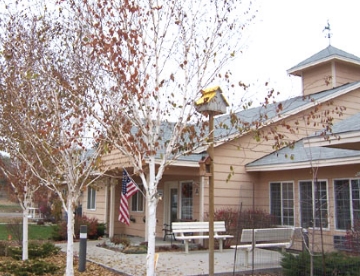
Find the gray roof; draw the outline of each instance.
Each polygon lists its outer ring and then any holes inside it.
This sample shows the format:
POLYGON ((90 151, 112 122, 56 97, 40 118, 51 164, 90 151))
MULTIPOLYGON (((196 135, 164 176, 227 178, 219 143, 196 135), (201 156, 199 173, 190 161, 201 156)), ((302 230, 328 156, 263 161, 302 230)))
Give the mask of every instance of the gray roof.
MULTIPOLYGON (((215 127, 214 136, 215 142, 220 144, 223 142, 228 141, 229 137, 240 136, 247 132, 255 120, 260 121, 264 123, 268 121, 274 120, 279 117, 284 118, 291 114, 302 111, 317 102, 322 102, 330 99, 346 91, 350 91, 359 87, 360 87, 360 81, 347 84, 331 89, 305 96, 299 96, 275 103, 269 104, 265 106, 260 106, 243 110, 234 114, 239 120, 238 127, 236 128, 232 127, 230 115, 228 114, 215 117, 215 127), (279 112, 277 110, 280 104, 282 108, 279 112)), ((160 143, 166 144, 173 132, 174 128, 174 123, 168 122, 163 122, 161 128, 162 134, 160 143)), ((180 156, 176 159, 180 161, 197 162, 201 160, 202 156, 206 154, 206 147, 204 147, 202 152, 198 152, 180 156)), ((164 154, 165 144, 161 150, 157 151, 156 159, 161 159, 161 156, 164 154)), ((137 127, 133 126, 131 132, 136 132, 137 127)))
POLYGON ((360 112, 352 116, 341 121, 341 123, 338 123, 333 126, 332 131, 334 133, 341 133, 353 131, 360 131, 360 112))
MULTIPOLYGON (((299 96, 265 106, 261 106, 240 111, 236 113, 236 116, 243 125, 244 127, 246 123, 250 124, 257 120, 264 122, 275 119, 279 117, 285 118, 290 113, 306 109, 308 105, 324 101, 336 96, 344 91, 348 91, 360 87, 360 81, 350 83, 331 89, 305 96, 299 96), (279 105, 283 108, 278 112, 277 110, 279 105)), ((215 140, 220 140, 231 135, 237 134, 242 135, 241 130, 237 129, 231 128, 230 118, 228 114, 226 115, 215 117, 215 133, 214 131, 215 140), (230 128, 224 128, 224 125, 230 128)), ((242 131, 246 133, 246 128, 242 131)))
MULTIPOLYGON (((245 126, 247 122, 250 127, 254 120, 259 120, 263 122, 281 117, 284 118, 290 113, 298 110, 299 112, 306 108, 306 106, 315 102, 321 102, 335 96, 343 91, 348 91, 360 87, 360 81, 346 84, 329 90, 327 90, 306 96, 299 96, 265 106, 261 106, 253 108, 246 109, 236 113, 236 117, 240 119, 240 129, 232 127, 229 114, 215 117, 215 126, 214 137, 216 143, 222 140, 226 141, 227 137, 232 137, 238 135, 240 136, 248 130, 245 126), (283 109, 278 112, 276 110, 280 103, 283 109), (241 125, 243 125, 244 129, 241 129, 241 125)), ((205 153, 204 151, 200 153, 194 153, 187 155, 181 156, 177 160, 194 162, 198 162, 205 153)), ((164 133, 163 138, 165 142, 167 138, 172 132, 172 126, 168 124, 164 133)), ((340 126, 334 126, 333 131, 334 133, 340 126)), ((163 152, 158 152, 157 158, 159 158, 163 152)), ((357 124, 349 122, 349 125, 354 126, 357 124)))
POLYGON ((303 162, 318 161, 324 160, 345 158, 358 157, 360 158, 360 151, 334 148, 322 147, 304 147, 303 140, 300 140, 295 143, 293 148, 289 147, 286 147, 276 152, 270 154, 246 165, 246 167, 269 166, 274 166, 274 170, 276 170, 275 166, 278 165, 285 164, 289 165, 303 162))
MULTIPOLYGON (((246 165, 247 167, 268 166, 274 166, 284 164, 290 164, 288 165, 304 162, 317 161, 335 159, 346 158, 359 157, 360 161, 360 150, 352 150, 335 148, 325 147, 304 147, 303 140, 298 140, 294 145, 294 147, 286 147, 276 152, 270 154, 250 163, 246 165)), ((334 125, 332 131, 334 134, 360 130, 360 112, 334 125)))
POLYGON ((360 65, 360 58, 352 54, 346 52, 330 45, 328 47, 315 54, 308 58, 291 68, 286 71, 289 73, 295 73, 295 72, 304 68, 309 67, 314 64, 316 64, 333 59, 337 58, 342 60, 355 63, 360 65))

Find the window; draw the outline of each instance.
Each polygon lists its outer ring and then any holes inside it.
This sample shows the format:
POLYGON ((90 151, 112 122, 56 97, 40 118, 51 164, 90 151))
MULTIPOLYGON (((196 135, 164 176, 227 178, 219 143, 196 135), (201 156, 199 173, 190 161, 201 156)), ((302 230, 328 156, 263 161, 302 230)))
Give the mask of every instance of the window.
POLYGON ((185 182, 181 183, 181 219, 186 220, 192 220, 193 206, 193 186, 192 182, 185 182))
POLYGON ((312 227, 314 226, 314 219, 315 221, 315 227, 328 227, 327 192, 327 185, 326 181, 318 181, 314 182, 310 181, 302 181, 299 183, 300 191, 300 208, 301 222, 301 226, 305 228, 312 227))
POLYGON ((88 190, 87 201, 87 209, 94 210, 95 208, 96 191, 94 188, 90 187, 88 187, 87 192, 88 190))
POLYGON ((293 182, 277 182, 275 183, 270 183, 270 212, 275 218, 276 224, 281 225, 285 225, 294 226, 294 205, 293 186, 293 182))
POLYGON ((335 202, 336 228, 342 230, 346 230, 352 227, 355 221, 360 219, 360 179, 353 179, 351 180, 347 179, 342 180, 334 180, 335 202))
POLYGON ((144 197, 143 195, 144 189, 143 185, 138 185, 138 186, 140 190, 131 197, 132 200, 131 205, 131 211, 138 212, 143 212, 144 210, 144 197))

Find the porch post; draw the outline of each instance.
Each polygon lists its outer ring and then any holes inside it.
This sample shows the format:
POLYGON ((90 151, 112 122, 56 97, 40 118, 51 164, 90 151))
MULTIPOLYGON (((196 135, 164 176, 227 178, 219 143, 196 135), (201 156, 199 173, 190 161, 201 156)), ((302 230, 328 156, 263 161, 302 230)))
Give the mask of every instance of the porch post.
MULTIPOLYGON (((148 241, 148 219, 149 215, 147 205, 148 207, 148 200, 147 191, 146 191, 145 195, 146 200, 145 201, 146 203, 144 207, 145 209, 145 236, 144 241, 148 241)), ((146 177, 147 179, 147 183, 149 183, 149 174, 147 174, 146 177)))
POLYGON ((113 179, 111 179, 110 182, 110 204, 109 217, 109 221, 108 230, 109 238, 113 238, 114 236, 114 230, 115 210, 117 210, 115 202, 115 185, 113 179))
POLYGON ((200 216, 199 217, 199 221, 204 221, 204 190, 205 180, 205 176, 201 176, 200 179, 200 187, 199 191, 200 193, 199 208, 199 212, 200 216))

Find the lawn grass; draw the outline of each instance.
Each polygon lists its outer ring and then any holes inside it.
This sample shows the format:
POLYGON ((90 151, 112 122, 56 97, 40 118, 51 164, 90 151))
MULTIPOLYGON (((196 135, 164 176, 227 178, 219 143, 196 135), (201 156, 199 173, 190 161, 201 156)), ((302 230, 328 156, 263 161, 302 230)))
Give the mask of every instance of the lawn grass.
POLYGON ((22 211, 21 207, 17 204, 0 204, 0 212, 8 213, 13 212, 22 212, 22 211))
MULTIPOLYGON (((29 224, 29 240, 50 240, 55 226, 53 225, 43 225, 29 224)), ((14 237, 15 237, 13 233, 9 233, 8 229, 6 224, 0 224, 0 240, 6 240, 8 239, 8 235, 10 234, 14 237)), ((22 229, 22 224, 16 225, 22 229)))

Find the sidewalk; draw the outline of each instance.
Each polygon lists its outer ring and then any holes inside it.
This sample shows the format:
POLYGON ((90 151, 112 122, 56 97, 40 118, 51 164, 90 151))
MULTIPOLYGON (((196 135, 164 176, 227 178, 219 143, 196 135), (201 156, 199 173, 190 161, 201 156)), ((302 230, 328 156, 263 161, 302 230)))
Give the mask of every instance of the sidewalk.
MULTIPOLYGON (((196 275, 208 275, 208 260, 209 256, 207 250, 200 250, 198 251, 190 251, 187 255, 183 252, 158 252, 159 256, 156 269, 157 275, 162 276, 187 275, 185 276, 196 275)), ((103 241, 87 241, 87 260, 91 261, 125 274, 138 276, 142 275, 146 275, 146 254, 126 254, 103 248, 98 246, 103 241)), ((215 274, 222 275, 232 275, 234 267, 234 257, 235 253, 233 249, 226 249, 221 252, 215 249, 214 258, 214 268, 215 274)), ((269 269, 279 267, 278 262, 280 253, 266 250, 256 250, 255 259, 256 269, 266 268, 269 269), (276 264, 273 263, 276 259, 276 264)), ((243 253, 238 250, 235 271, 251 271, 251 267, 245 267, 240 263, 243 258, 243 253)), ((79 243, 74 243, 74 254, 78 256, 79 247, 79 243)), ((132 238, 131 241, 133 245, 141 243, 139 238, 132 238)), ((61 247, 62 251, 66 251, 66 243, 57 245, 61 247)), ((162 240, 156 240, 156 245, 163 245, 162 240)))

